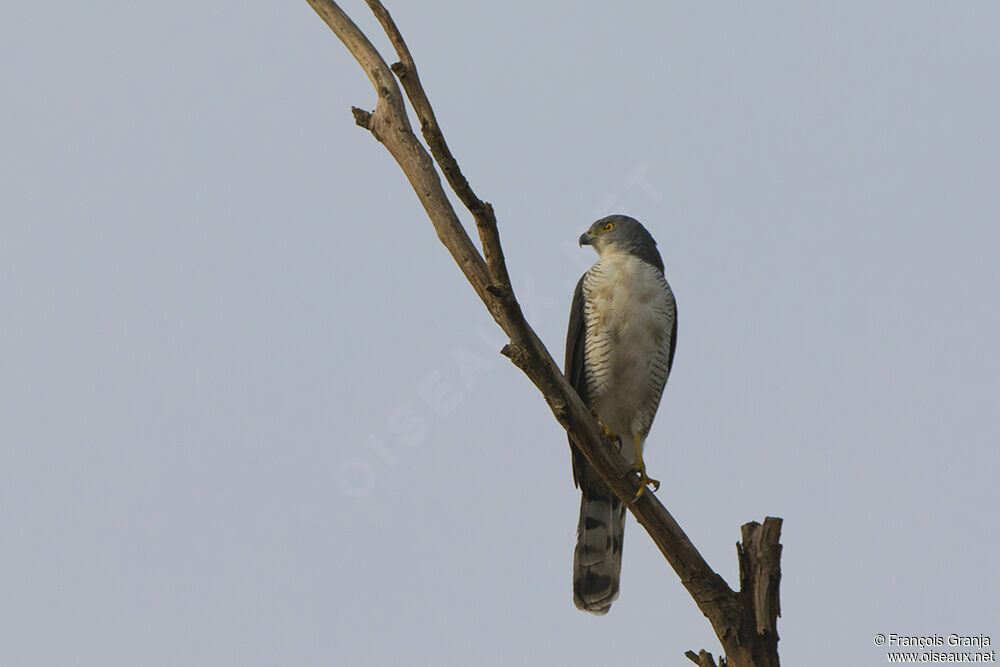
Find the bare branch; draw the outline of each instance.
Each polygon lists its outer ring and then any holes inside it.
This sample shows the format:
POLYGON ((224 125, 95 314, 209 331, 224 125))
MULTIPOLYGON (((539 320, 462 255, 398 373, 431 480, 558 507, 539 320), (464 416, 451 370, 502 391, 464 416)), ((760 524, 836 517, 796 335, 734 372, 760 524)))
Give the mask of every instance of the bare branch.
POLYGON ((391 72, 382 57, 362 32, 334 2, 315 2, 309 0, 310 4, 320 17, 329 25, 362 67, 378 93, 379 104, 385 108, 380 113, 393 116, 392 120, 401 126, 409 129, 409 122, 406 116, 401 93, 391 72))
POLYGON ((767 517, 763 525, 753 521, 742 526, 742 545, 737 543, 737 548, 740 566, 741 594, 751 596, 749 601, 754 611, 754 629, 759 635, 776 634, 777 619, 780 615, 779 591, 781 546, 779 542, 782 522, 781 518, 767 517))
POLYGON ((469 238, 448 201, 430 157, 413 133, 406 114, 402 95, 388 66, 370 42, 344 12, 331 0, 308 0, 309 4, 341 40, 367 74, 378 94, 377 106, 364 125, 389 151, 402 169, 432 222, 439 237, 476 291, 482 295, 490 281, 486 264, 469 238))
POLYGON ((501 247, 494 210, 491 204, 482 201, 476 196, 449 149, 429 101, 422 87, 414 60, 400 32, 386 9, 379 0, 365 0, 386 32, 400 60, 392 65, 392 70, 398 77, 420 121, 422 133, 436 161, 441 168, 450 186, 475 219, 491 279, 502 288, 511 289, 510 282, 501 247))
POLYGON ((737 544, 740 572, 740 617, 735 652, 739 652, 739 660, 727 650, 727 656, 736 664, 751 664, 757 667, 778 667, 779 661, 777 646, 779 638, 776 630, 780 607, 778 593, 780 578, 780 557, 782 548, 779 542, 782 522, 781 518, 767 517, 762 525, 755 521, 742 525, 742 543, 737 544))

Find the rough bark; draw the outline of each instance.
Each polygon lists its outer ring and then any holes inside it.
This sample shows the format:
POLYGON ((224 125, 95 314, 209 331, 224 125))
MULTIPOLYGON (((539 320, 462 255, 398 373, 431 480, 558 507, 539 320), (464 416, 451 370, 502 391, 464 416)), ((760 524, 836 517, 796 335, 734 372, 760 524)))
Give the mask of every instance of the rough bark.
POLYGON ((610 444, 597 423, 526 320, 512 288, 506 268, 493 207, 474 194, 447 145, 419 79, 412 55, 388 12, 378 0, 365 0, 387 33, 399 60, 390 67, 362 32, 333 0, 307 0, 364 69, 378 94, 374 111, 353 108, 355 121, 386 147, 406 176, 441 240, 510 342, 501 350, 539 389, 556 418, 612 490, 623 499, 679 577, 704 615, 710 620, 732 667, 777 666, 776 617, 780 520, 768 518, 759 537, 756 523, 746 524, 739 548, 742 590, 737 594, 711 569, 671 515, 650 491, 641 492, 638 476, 610 444), (448 200, 434 165, 435 160, 454 192, 475 220, 482 248, 481 255, 448 200), (416 113, 430 156, 410 127, 395 73, 416 113), (757 591, 758 583, 767 580, 767 591, 757 591))

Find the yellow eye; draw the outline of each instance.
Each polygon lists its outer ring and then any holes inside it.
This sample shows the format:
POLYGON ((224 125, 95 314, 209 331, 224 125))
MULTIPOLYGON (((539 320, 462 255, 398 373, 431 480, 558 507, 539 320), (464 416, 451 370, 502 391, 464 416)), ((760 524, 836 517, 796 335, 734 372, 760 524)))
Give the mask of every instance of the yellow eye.
POLYGON ((603 231, 605 232, 609 232, 613 230, 614 226, 614 224, 610 222, 606 222, 602 227, 603 231))

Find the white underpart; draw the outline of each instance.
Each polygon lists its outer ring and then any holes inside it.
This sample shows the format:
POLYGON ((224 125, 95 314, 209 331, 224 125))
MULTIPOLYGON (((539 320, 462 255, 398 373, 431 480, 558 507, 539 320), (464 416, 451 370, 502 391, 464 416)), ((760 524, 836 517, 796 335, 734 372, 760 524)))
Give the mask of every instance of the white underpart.
POLYGON ((589 402, 602 422, 622 439, 622 456, 634 463, 634 440, 644 441, 652 424, 667 378, 672 329, 676 314, 670 287, 658 269, 630 254, 605 251, 585 276, 584 283, 586 343, 584 352, 589 402))

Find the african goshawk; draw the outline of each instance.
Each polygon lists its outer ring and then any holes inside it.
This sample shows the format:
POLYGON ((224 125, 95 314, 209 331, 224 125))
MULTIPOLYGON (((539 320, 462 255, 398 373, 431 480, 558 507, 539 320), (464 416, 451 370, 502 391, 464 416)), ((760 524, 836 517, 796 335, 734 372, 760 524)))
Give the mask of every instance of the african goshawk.
MULTIPOLYGON (((659 485, 646 475, 642 454, 643 444, 651 426, 672 364, 676 341, 677 324, 675 299, 664 275, 662 260, 651 235, 637 220, 623 215, 614 215, 597 220, 579 239, 580 245, 593 245, 600 258, 580 280, 574 293, 567 337, 565 373, 573 386, 621 448, 621 453, 639 473, 643 484, 659 485)), ((599 615, 605 614, 618 595, 626 508, 608 487, 571 441, 574 479, 582 494, 573 576, 574 602, 578 608, 599 615)))

